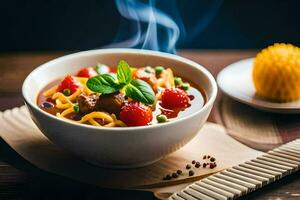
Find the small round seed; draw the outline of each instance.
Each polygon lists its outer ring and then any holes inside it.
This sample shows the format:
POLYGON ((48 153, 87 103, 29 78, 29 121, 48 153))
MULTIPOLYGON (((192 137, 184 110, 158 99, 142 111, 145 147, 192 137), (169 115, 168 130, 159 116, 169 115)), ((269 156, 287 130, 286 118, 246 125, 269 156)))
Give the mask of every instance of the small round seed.
POLYGON ((206 159, 206 155, 205 156, 204 154, 203 159, 206 159))
POLYGON ((201 164, 199 163, 201 162, 196 162, 195 167, 198 168, 199 168, 201 164))
POLYGON ((182 170, 177 170, 177 174, 179 175, 182 174, 182 170))
POLYGON ((210 155, 208 155, 207 157, 209 160, 210 156, 210 155))
POLYGON ((189 171, 189 176, 193 176, 194 175, 194 171, 192 170, 189 171))
POLYGON ((170 180, 172 178, 170 174, 167 174, 166 176, 166 180, 170 180))
POLYGON ((203 168, 206 168, 207 164, 205 163, 203 163, 203 168))
POLYGON ((193 159, 192 164, 195 164, 197 162, 194 160, 193 159))
POLYGON ((216 159, 213 157, 211 157, 210 160, 212 162, 214 162, 216 159))
POLYGON ((177 173, 172 173, 172 177, 175 178, 179 177, 178 176, 177 173))
POLYGON ((188 163, 186 166, 186 169, 190 169, 191 167, 190 163, 189 165, 188 163))

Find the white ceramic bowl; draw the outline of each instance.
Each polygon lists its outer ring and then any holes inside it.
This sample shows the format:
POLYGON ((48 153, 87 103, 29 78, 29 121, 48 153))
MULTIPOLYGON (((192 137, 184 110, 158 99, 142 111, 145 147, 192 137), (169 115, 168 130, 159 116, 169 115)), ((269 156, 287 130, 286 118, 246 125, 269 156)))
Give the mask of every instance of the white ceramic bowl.
POLYGON ((30 73, 23 83, 22 91, 25 102, 31 114, 33 120, 39 128, 52 142, 87 161, 100 166, 113 167, 134 167, 143 166, 154 162, 173 152, 181 147, 193 138, 201 127, 205 122, 211 110, 217 94, 217 86, 213 77, 205 68, 194 62, 176 55, 146 50, 124 49, 103 49, 81 52, 65 56, 55 59, 40 66, 30 73), (189 80, 200 86, 205 90, 208 100, 202 109, 196 110, 189 116, 177 119, 166 123, 148 126, 119 128, 104 128, 70 122, 56 117, 40 109, 36 103, 38 94, 45 85, 58 78, 63 77, 68 74, 73 74, 81 68, 87 66, 92 66, 99 62, 107 64, 109 66, 115 66, 120 59, 125 59, 131 66, 155 66, 160 65, 171 68, 175 71, 177 75, 185 77, 189 80))

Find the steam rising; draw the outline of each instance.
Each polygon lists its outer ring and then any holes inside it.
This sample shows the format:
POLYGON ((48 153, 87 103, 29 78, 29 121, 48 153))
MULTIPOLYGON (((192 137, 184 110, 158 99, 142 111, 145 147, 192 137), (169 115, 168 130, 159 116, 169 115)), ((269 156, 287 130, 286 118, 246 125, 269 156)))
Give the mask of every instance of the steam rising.
POLYGON ((175 49, 176 43, 179 38, 180 34, 180 30, 177 24, 173 20, 172 18, 165 13, 155 7, 155 0, 150 0, 148 4, 144 3, 139 0, 116 0, 117 9, 124 18, 134 21, 133 28, 134 32, 136 32, 134 36, 120 43, 114 45, 110 45, 110 47, 114 47, 118 46, 125 47, 138 47, 144 49, 149 49, 158 51, 162 51, 171 53, 175 53, 175 49), (158 37, 158 32, 160 36, 164 35, 164 37, 158 37))
POLYGON ((176 5, 176 0, 163 0, 159 1, 153 0, 115 0, 117 8, 122 17, 122 21, 114 43, 104 47, 112 48, 117 47, 138 48, 147 49, 172 53, 176 53, 176 43, 182 44, 183 41, 188 42, 193 42, 193 39, 201 33, 215 16, 222 3, 222 0, 196 1, 194 4, 189 1, 181 1, 181 6, 184 5, 185 13, 181 17, 176 5), (158 2, 159 6, 164 5, 166 6, 166 10, 158 9, 158 2), (185 17, 186 23, 184 26, 182 17, 185 17))

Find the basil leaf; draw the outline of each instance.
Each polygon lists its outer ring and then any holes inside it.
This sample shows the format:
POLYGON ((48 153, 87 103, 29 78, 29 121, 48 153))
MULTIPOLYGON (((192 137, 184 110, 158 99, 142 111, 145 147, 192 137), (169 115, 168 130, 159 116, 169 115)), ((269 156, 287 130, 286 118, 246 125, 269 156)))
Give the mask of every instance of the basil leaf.
POLYGON ((133 99, 146 104, 153 104, 155 100, 155 96, 154 92, 151 87, 148 83, 142 80, 138 79, 134 79, 126 86, 125 90, 126 96, 127 96, 133 99))
POLYGON ((118 64, 117 72, 117 76, 118 80, 120 83, 129 84, 131 82, 132 78, 132 73, 130 68, 127 62, 123 60, 121 60, 118 64))
POLYGON ((118 91, 121 87, 120 83, 119 85, 115 76, 111 74, 104 74, 102 75, 96 76, 89 79, 88 79, 87 83, 87 87, 92 91, 104 94, 110 94, 118 91))

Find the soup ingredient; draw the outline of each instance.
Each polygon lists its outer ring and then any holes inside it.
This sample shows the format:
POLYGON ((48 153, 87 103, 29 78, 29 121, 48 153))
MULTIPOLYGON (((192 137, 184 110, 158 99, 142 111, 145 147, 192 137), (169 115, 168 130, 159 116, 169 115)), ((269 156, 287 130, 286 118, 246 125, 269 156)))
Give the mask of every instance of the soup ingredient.
POLYGON ((160 66, 156 66, 155 69, 156 76, 157 75, 159 75, 164 71, 164 67, 160 66))
POLYGON ((188 94, 184 91, 178 88, 168 88, 170 89, 166 89, 162 92, 161 99, 161 103, 164 108, 172 109, 177 108, 184 108, 188 106, 190 100, 188 94))
POLYGON ((78 96, 77 101, 79 108, 79 110, 83 113, 87 113, 91 112, 95 110, 96 104, 99 98, 99 95, 94 93, 90 95, 88 95, 82 94, 78 96))
POLYGON ((196 162, 195 167, 198 168, 201 166, 200 162, 196 162))
POLYGON ((168 120, 167 116, 163 114, 159 114, 159 116, 158 114, 156 118, 158 122, 159 123, 163 123, 168 121, 168 120))
POLYGON ((110 113, 115 113, 113 114, 119 115, 121 108, 123 105, 125 101, 125 99, 124 95, 121 93, 118 92, 116 93, 105 95, 101 95, 98 101, 97 100, 96 109, 98 110, 102 110, 106 111, 110 113))
POLYGON ((178 169, 177 172, 178 175, 182 174, 182 170, 178 169))
POLYGON ((155 71, 152 67, 148 66, 144 68, 144 71, 148 73, 153 73, 151 74, 155 73, 155 71))
POLYGON ((126 104, 121 108, 120 115, 120 119, 128 126, 141 126, 149 124, 152 120, 152 111, 150 107, 138 102, 133 101, 126 104))
POLYGON ((63 92, 63 93, 65 96, 69 96, 71 93, 72 92, 68 89, 64 89, 63 92))
POLYGON ((75 113, 79 113, 80 110, 78 105, 74 105, 73 108, 75 113))
POLYGON ((187 90, 190 88, 190 84, 186 82, 187 83, 182 83, 181 88, 186 91, 187 90))
POLYGON ((189 170, 189 176, 193 176, 194 175, 194 171, 193 170, 189 170))
POLYGON ((88 95, 82 94, 78 96, 77 102, 81 113, 88 113, 94 111, 104 111, 118 115, 124 102, 125 102, 125 98, 123 94, 119 93, 115 93, 107 95, 103 95, 99 96, 99 94, 94 93, 90 95, 88 95))
POLYGON ((182 83, 182 79, 179 77, 174 77, 174 82, 176 86, 183 84, 182 83))
POLYGON ((95 71, 99 74, 106 74, 110 72, 110 68, 104 64, 100 63, 98 63, 95 67, 95 71))
POLYGON ((87 82, 87 87, 91 90, 95 92, 105 94, 109 94, 114 93, 120 90, 125 91, 125 95, 130 98, 137 101, 150 105, 154 103, 155 99, 155 94, 153 90, 150 85, 146 82, 142 80, 138 79, 133 79, 131 70, 128 64, 123 60, 121 60, 118 65, 117 72, 117 76, 110 74, 105 74, 90 78, 87 82))
POLYGON ((98 75, 98 74, 95 70, 95 69, 91 67, 88 67, 84 68, 79 71, 78 72, 76 76, 80 77, 84 77, 88 78, 93 77, 98 75))
POLYGON ((154 91, 157 91, 157 87, 158 87, 157 83, 157 79, 154 73, 148 72, 146 72, 146 71, 142 69, 138 69, 138 71, 137 69, 133 75, 134 78, 142 80, 146 82, 151 86, 154 91))
POLYGON ((70 93, 73 94, 78 89, 81 87, 79 82, 72 76, 68 75, 69 76, 66 76, 60 84, 57 89, 58 92, 62 92, 66 89, 70 90, 70 93))
POLYGON ((44 108, 53 108, 54 106, 55 105, 50 102, 45 102, 43 103, 42 103, 41 107, 44 108))
POLYGON ((271 99, 281 102, 285 102, 292 101, 300 99, 300 48, 299 48, 290 44, 279 43, 281 44, 275 44, 264 49, 259 53, 257 55, 254 60, 252 76, 256 92, 260 96, 271 99))

